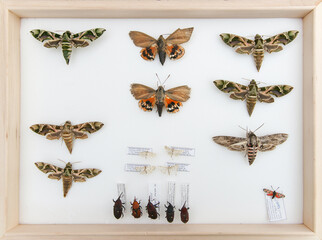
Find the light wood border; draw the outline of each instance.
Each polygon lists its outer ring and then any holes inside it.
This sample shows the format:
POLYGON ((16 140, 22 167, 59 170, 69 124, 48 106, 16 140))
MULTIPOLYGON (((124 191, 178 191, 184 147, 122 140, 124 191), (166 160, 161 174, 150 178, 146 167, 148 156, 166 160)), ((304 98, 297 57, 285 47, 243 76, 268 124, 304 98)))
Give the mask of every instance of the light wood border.
POLYGON ((322 72, 322 4, 317 5, 320 0, 281 0, 277 1, 255 0, 201 0, 197 1, 189 0, 120 0, 95 0, 91 1, 81 0, 0 0, 0 116, 0 239, 7 239, 36 240, 75 239, 111 239, 115 240, 128 239, 174 239, 178 240, 185 239, 234 239, 264 240, 269 239, 310 240, 322 238, 322 86, 321 78, 322 72), (231 18, 294 17, 303 19, 304 41, 303 111, 304 125, 304 152, 303 156, 304 176, 304 224, 297 225, 271 224, 247 225, 218 224, 214 225, 204 224, 170 225, 94 225, 19 225, 19 184, 20 110, 20 23, 21 17, 54 17, 61 18, 65 17, 82 18, 231 18))

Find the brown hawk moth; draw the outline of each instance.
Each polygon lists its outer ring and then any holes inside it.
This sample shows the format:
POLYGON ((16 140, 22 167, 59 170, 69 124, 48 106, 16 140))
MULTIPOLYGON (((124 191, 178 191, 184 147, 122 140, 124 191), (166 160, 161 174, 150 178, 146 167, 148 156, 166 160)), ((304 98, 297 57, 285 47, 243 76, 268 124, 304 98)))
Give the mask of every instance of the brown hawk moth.
POLYGON ((222 91, 226 93, 231 93, 230 98, 237 100, 242 100, 242 101, 246 99, 247 109, 249 116, 251 116, 257 101, 268 103, 273 103, 275 99, 271 96, 280 97, 284 96, 292 91, 293 87, 288 85, 275 85, 263 87, 258 87, 256 80, 251 80, 249 85, 247 86, 237 83, 229 81, 221 80, 217 80, 213 82, 217 88, 222 91))
POLYGON ((261 67, 265 52, 271 53, 276 52, 283 50, 283 47, 280 45, 286 45, 293 41, 297 36, 299 32, 295 30, 284 32, 268 38, 264 40, 261 35, 257 34, 255 35, 255 39, 253 40, 233 34, 225 33, 220 34, 220 36, 225 43, 229 46, 235 48, 236 46, 236 52, 240 54, 249 54, 253 55, 255 62, 257 70, 259 71, 261 67))
POLYGON ((74 34, 69 31, 66 31, 61 35, 57 33, 39 29, 35 29, 30 32, 36 39, 44 43, 44 47, 49 48, 58 48, 60 45, 62 48, 63 56, 67 64, 69 64, 70 59, 72 51, 72 47, 88 47, 89 43, 95 40, 101 36, 107 29, 101 28, 96 28, 74 34))
POLYGON ((91 178, 96 176, 101 173, 101 170, 93 168, 81 169, 73 170, 72 167, 72 163, 68 162, 65 167, 66 168, 61 168, 54 165, 42 162, 36 162, 35 164, 37 168, 46 174, 49 173, 48 178, 58 180, 62 179, 63 185, 63 193, 65 198, 72 185, 73 181, 76 182, 85 182, 87 178, 91 178))
POLYGON ((88 133, 93 133, 97 131, 102 128, 104 124, 100 122, 89 122, 83 123, 76 125, 72 125, 70 121, 66 121, 65 124, 61 125, 41 124, 36 124, 31 126, 30 129, 36 133, 40 134, 41 135, 46 136, 47 139, 51 140, 58 139, 62 138, 64 141, 70 153, 72 153, 73 143, 74 139, 84 139, 88 138, 87 132, 88 133))

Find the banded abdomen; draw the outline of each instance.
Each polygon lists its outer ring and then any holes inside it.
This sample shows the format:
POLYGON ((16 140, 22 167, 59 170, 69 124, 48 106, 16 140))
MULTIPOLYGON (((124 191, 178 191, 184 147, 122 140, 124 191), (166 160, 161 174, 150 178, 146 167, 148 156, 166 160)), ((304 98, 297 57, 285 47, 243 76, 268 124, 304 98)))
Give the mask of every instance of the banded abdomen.
POLYGON ((67 40, 63 40, 61 44, 62 48, 63 55, 67 64, 69 64, 70 57, 72 52, 72 44, 67 40))
POLYGON ((247 110, 249 114, 249 116, 251 116, 257 101, 257 95, 247 95, 246 100, 247 106, 247 110))
POLYGON ((264 55, 264 49, 254 49, 253 55, 255 62, 257 70, 259 71, 261 67, 263 61, 264 55))
POLYGON ((70 153, 72 153, 73 142, 74 136, 72 132, 70 131, 63 131, 61 135, 70 153))
POLYGON ((253 146, 249 144, 247 146, 247 152, 246 152, 248 157, 249 165, 253 165, 252 164, 254 161, 256 157, 258 149, 258 146, 254 145, 256 146, 253 146))
POLYGON ((62 177, 63 185, 63 190, 64 196, 65 198, 67 194, 72 185, 73 178, 71 177, 73 176, 67 176, 63 175, 62 177))

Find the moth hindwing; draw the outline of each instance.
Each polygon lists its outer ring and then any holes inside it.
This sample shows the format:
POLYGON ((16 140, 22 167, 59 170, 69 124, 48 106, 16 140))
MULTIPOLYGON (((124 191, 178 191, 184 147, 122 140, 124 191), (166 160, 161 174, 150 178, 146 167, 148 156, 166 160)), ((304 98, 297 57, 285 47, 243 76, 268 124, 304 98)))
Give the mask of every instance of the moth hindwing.
POLYGON ((145 60, 154 60, 157 53, 159 54, 159 58, 162 65, 164 64, 167 54, 171 60, 180 59, 184 55, 185 51, 183 47, 179 45, 190 40, 191 35, 193 31, 193 27, 189 28, 181 29, 179 28, 171 34, 165 39, 161 34, 158 39, 156 39, 144 33, 137 31, 130 31, 129 35, 135 45, 142 48, 141 53, 141 57, 145 60))
POLYGON ((72 125, 70 121, 66 121, 65 124, 61 125, 41 124, 35 124, 30 127, 31 130, 41 135, 46 136, 47 139, 51 140, 58 139, 62 138, 64 141, 70 153, 72 153, 74 139, 84 139, 88 138, 87 132, 88 133, 93 133, 97 131, 102 128, 104 124, 100 122, 88 122, 76 125, 72 125))
POLYGON ((287 140, 289 134, 280 133, 258 137, 251 131, 247 131, 246 138, 235 137, 229 136, 217 136, 213 137, 213 141, 214 141, 218 144, 228 148, 229 150, 236 151, 245 151, 248 158, 249 165, 252 165, 256 157, 258 151, 264 152, 266 151, 270 151, 276 148, 276 146, 281 144, 287 140))
POLYGON ((133 83, 130 90, 134 98, 139 101, 139 106, 142 110, 147 111, 152 111, 155 105, 160 118, 162 114, 163 107, 165 107, 169 113, 175 113, 179 111, 179 107, 181 107, 183 102, 187 101, 190 97, 191 89, 186 85, 173 88, 166 90, 165 91, 164 86, 160 86, 155 90, 147 86, 141 84, 133 83))
POLYGON ((244 85, 229 81, 221 80, 217 80, 213 82, 217 88, 223 92, 227 93, 231 93, 230 98, 237 100, 246 100, 247 109, 249 116, 251 116, 255 107, 257 101, 268 103, 274 102, 274 98, 271 96, 280 97, 284 96, 292 91, 293 87, 288 85, 275 85, 263 87, 258 87, 256 80, 251 80, 248 86, 244 86, 244 85))
POLYGON ((65 32, 61 35, 57 33, 39 29, 35 29, 29 32, 38 40, 44 42, 44 46, 48 48, 58 48, 60 45, 62 48, 63 56, 67 64, 69 64, 70 59, 72 51, 72 47, 88 47, 89 43, 95 40, 101 36, 106 30, 103 28, 96 28, 74 34, 69 31, 65 32))
POLYGON ((63 193, 65 198, 72 185, 72 182, 85 182, 87 178, 91 178, 96 176, 101 173, 101 170, 93 168, 81 169, 74 170, 72 169, 72 165, 69 161, 64 168, 61 168, 51 164, 42 162, 36 162, 35 164, 37 168, 46 174, 49 173, 48 178, 58 180, 62 179, 63 185, 63 193))
POLYGON ((282 45, 287 45, 295 39, 299 32, 295 30, 284 32, 271 37, 264 40, 258 33, 253 40, 233 34, 225 33, 220 34, 220 36, 225 43, 229 46, 235 48, 237 53, 242 54, 249 54, 253 55, 255 62, 257 70, 259 71, 261 67, 264 56, 265 51, 269 53, 281 51, 283 49, 282 45))

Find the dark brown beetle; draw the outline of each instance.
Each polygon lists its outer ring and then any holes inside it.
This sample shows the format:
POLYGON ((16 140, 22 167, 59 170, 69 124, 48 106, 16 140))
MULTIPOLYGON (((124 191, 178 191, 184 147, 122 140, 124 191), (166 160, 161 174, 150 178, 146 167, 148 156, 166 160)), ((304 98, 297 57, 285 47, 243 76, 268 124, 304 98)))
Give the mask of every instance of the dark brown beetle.
POLYGON ((124 204, 121 200, 121 198, 123 194, 123 191, 119 196, 117 200, 115 201, 113 198, 113 202, 115 203, 113 208, 113 212, 116 219, 118 219, 124 216, 123 212, 123 208, 124 209, 126 208, 122 205, 124 204))
POLYGON ((188 213, 189 207, 187 209, 185 205, 186 205, 186 201, 181 209, 178 210, 182 213, 180 213, 181 220, 183 223, 187 223, 189 220, 189 211, 188 213))
POLYGON ((146 207, 146 209, 148 212, 148 217, 152 219, 157 219, 157 218, 159 214, 156 209, 160 203, 159 201, 157 204, 153 204, 150 200, 150 196, 148 202, 148 203, 146 207))
POLYGON ((142 215, 142 206, 141 208, 140 203, 141 201, 138 202, 134 196, 134 201, 132 204, 130 201, 132 212, 132 216, 135 218, 140 218, 142 215))
POLYGON ((166 208, 166 218, 169 223, 172 223, 174 219, 174 212, 175 214, 174 209, 175 207, 169 202, 168 201, 168 206, 164 205, 166 208))

